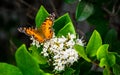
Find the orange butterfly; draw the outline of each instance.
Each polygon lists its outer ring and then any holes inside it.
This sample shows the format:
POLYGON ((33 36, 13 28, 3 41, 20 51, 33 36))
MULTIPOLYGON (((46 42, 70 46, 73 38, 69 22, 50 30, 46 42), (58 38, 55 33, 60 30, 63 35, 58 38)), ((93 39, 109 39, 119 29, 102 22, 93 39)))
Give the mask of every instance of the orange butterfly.
POLYGON ((55 14, 53 13, 49 15, 42 24, 39 28, 34 28, 30 27, 28 28, 24 27, 22 28, 18 28, 18 32, 19 31, 28 35, 29 36, 34 36, 32 37, 41 43, 45 42, 47 40, 51 39, 53 35, 53 31, 52 28, 55 16, 55 14))

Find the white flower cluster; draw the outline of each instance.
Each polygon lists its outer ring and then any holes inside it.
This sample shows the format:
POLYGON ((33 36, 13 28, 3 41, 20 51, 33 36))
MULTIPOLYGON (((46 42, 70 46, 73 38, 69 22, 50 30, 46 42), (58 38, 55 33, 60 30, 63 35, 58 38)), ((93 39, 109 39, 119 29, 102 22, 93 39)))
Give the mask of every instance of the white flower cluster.
MULTIPOLYGON (((70 66, 71 65, 80 58, 79 57, 79 56, 75 49, 73 48, 75 44, 80 44, 78 45, 84 46, 84 42, 83 44, 82 39, 76 39, 76 36, 73 34, 68 33, 67 37, 61 36, 63 37, 54 37, 51 39, 43 43, 43 51, 40 53, 42 54, 46 57, 49 58, 49 62, 52 62, 52 64, 54 67, 54 71, 60 71, 64 70, 66 66, 70 66)), ((37 43, 36 41, 32 41, 35 42, 32 44, 36 45, 34 43, 38 44, 37 43)), ((38 46, 37 44, 36 46, 38 46)))

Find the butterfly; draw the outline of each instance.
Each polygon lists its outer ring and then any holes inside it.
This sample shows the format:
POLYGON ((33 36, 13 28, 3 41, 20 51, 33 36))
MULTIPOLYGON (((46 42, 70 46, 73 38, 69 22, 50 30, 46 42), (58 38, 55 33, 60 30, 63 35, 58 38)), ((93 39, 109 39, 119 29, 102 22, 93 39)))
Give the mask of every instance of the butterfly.
POLYGON ((38 43, 42 43, 46 41, 47 40, 51 39, 53 35, 53 31, 52 27, 54 22, 55 16, 55 14, 53 13, 49 15, 41 25, 41 26, 37 28, 27 27, 29 28, 25 27, 22 27, 18 28, 18 32, 19 31, 26 34, 26 35, 31 36, 36 40, 40 42, 38 43))

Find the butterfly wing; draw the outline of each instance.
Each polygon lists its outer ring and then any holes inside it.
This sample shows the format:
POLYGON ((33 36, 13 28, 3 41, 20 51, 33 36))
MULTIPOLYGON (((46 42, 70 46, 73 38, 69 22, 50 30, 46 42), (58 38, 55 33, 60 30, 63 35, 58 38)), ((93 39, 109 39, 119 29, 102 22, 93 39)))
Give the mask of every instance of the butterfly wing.
POLYGON ((53 23, 55 16, 55 14, 53 12, 51 15, 50 13, 50 17, 49 15, 44 22, 42 24, 40 28, 40 29, 43 33, 46 40, 51 39, 53 35, 53 30, 52 29, 53 23))
POLYGON ((55 14, 53 13, 51 14, 49 14, 51 15, 47 17, 45 21, 44 21, 40 27, 41 28, 37 28, 35 29, 30 27, 28 28, 24 27, 22 28, 18 28, 19 31, 28 35, 29 36, 33 36, 34 38, 35 39, 41 43, 42 43, 47 40, 52 38, 53 34, 53 30, 52 29, 53 23, 55 16, 55 14))
POLYGON ((24 28, 18 28, 19 31, 28 35, 28 36, 32 36, 38 41, 41 43, 45 41, 44 38, 44 36, 40 33, 38 33, 40 32, 33 28, 28 27, 30 28, 28 28, 22 27, 24 28))
POLYGON ((42 24, 41 28, 42 32, 43 30, 44 36, 46 39, 47 40, 51 38, 52 38, 53 34, 52 25, 52 21, 50 21, 49 19, 47 20, 42 24))

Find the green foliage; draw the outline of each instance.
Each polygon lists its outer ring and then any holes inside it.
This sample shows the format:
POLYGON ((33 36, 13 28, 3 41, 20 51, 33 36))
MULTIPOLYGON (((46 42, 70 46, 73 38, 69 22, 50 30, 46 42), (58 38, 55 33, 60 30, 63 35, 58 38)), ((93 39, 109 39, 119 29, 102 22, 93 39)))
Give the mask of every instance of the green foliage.
POLYGON ((41 73, 39 67, 39 66, 35 60, 30 54, 27 50, 25 46, 26 45, 22 45, 19 49, 18 47, 18 50, 17 50, 15 55, 16 59, 17 65, 20 69, 24 75, 40 75, 41 73))
POLYGON ((85 52, 84 47, 79 45, 75 45, 74 47, 77 52, 79 53, 80 57, 84 58, 86 61, 90 62, 92 61, 88 58, 86 53, 85 52))
POLYGON ((0 63, 0 75, 23 75, 21 71, 19 70, 20 69, 15 66, 5 63, 0 63))
MULTIPOLYGON (((119 75, 120 73, 119 74, 120 58, 120 50, 119 52, 120 46, 120 39, 119 41, 117 31, 119 27, 116 21, 117 21, 115 17, 118 17, 118 12, 120 12, 118 7, 117 4, 119 4, 118 1, 109 0, 111 1, 105 0, 96 0, 92 1, 88 0, 77 0, 78 2, 78 4, 76 8, 75 14, 76 22, 78 21, 82 21, 86 20, 89 24, 89 25, 94 26, 94 29, 98 31, 94 31, 88 42, 86 47, 84 48, 78 45, 74 45, 76 46, 74 47, 81 57, 88 62, 90 61, 86 59, 90 59, 92 61, 90 62, 96 63, 96 61, 99 61, 99 63, 97 62, 99 65, 99 67, 104 67, 103 74, 104 75, 113 75, 111 74, 119 75), (106 44, 101 44, 103 43, 108 43, 106 44), (108 52, 111 51, 113 52, 108 52), (113 16, 114 14, 114 18, 113 16), (103 42, 102 40, 103 38, 103 42), (112 67, 112 71, 111 69, 112 67)), ((65 0, 66 3, 74 3, 73 0, 65 0)), ((90 33, 92 32, 87 32, 90 33)), ((87 73, 83 74, 84 75, 87 73)))
POLYGON ((94 9, 92 4, 84 2, 82 2, 80 1, 77 7, 76 11, 76 15, 75 16, 77 21, 82 21, 86 20, 90 15, 91 17, 92 12, 93 14, 93 9, 94 9))
POLYGON ((56 20, 55 21, 53 28, 55 29, 55 33, 57 36, 61 36, 62 35, 67 36, 65 35, 69 33, 76 34, 75 31, 74 27, 70 18, 67 12, 66 14, 60 17, 56 20))
POLYGON ((97 52, 97 59, 100 60, 100 65, 99 63, 100 67, 107 66, 112 67, 115 63, 116 59, 114 54, 109 52, 108 51, 108 47, 110 47, 106 44, 101 46, 100 46, 97 52), (111 61, 111 59, 112 59, 112 60, 111 61))
POLYGON ((100 62, 99 66, 101 67, 106 66, 106 65, 111 67, 115 64, 115 60, 116 60, 114 55, 112 54, 109 55, 108 53, 108 55, 100 60, 100 62), (112 60, 111 61, 111 59, 112 59, 112 60))
MULTIPOLYGON (((105 67, 104 72, 103 70, 103 75, 111 75, 110 68, 110 67, 114 67, 115 70, 116 67, 113 66, 116 64, 116 56, 114 55, 118 55, 117 54, 113 52, 109 52, 108 50, 109 46, 108 44, 103 44, 102 46, 102 40, 100 34, 95 30, 91 36, 86 48, 83 47, 79 45, 75 45, 74 47, 81 57, 87 61, 88 62, 93 62, 95 61, 91 59, 86 56, 94 57, 93 56, 96 58, 93 58, 100 61, 99 66, 100 67, 105 67)), ((118 73, 118 70, 117 72, 114 70, 115 72, 114 73, 118 73)))
POLYGON ((17 65, 20 69, 22 71, 23 75, 52 75, 48 73, 44 73, 39 67, 39 64, 37 62, 31 55, 27 50, 24 44, 19 48, 17 49, 19 50, 17 50, 15 55, 16 59, 17 65))
POLYGON ((107 44, 100 46, 98 50, 96 56, 97 54, 97 59, 100 60, 102 58, 106 57, 108 52, 108 49, 109 45, 107 44))
POLYGON ((49 14, 48 13, 46 9, 45 9, 42 5, 37 13, 37 14, 35 18, 36 27, 40 27, 40 26, 44 21, 49 14))
POLYGON ((47 59, 41 55, 40 54, 39 50, 41 50, 41 48, 37 48, 37 47, 32 45, 32 46, 29 47, 29 52, 30 50, 31 54, 34 58, 39 64, 46 64, 47 63, 47 59))
POLYGON ((95 30, 90 38, 89 42, 88 43, 86 49, 86 53, 89 54, 87 55, 91 57, 95 56, 98 49, 102 44, 102 40, 100 34, 95 30))
MULTIPOLYGON (((75 45, 75 48, 76 50, 82 58, 88 62, 90 62, 86 59, 90 59, 92 63, 93 62, 96 62, 95 60, 99 61, 99 63, 97 62, 99 64, 99 67, 105 67, 103 71, 103 75, 110 75, 114 74, 115 75, 119 75, 120 73, 119 74, 120 58, 120 50, 119 52, 120 46, 120 40, 117 38, 119 37, 117 32, 119 27, 116 21, 117 21, 116 16, 117 18, 119 14, 118 14, 117 10, 119 10, 117 5, 116 4, 116 3, 119 4, 118 1, 114 1, 110 0, 111 1, 105 0, 96 0, 92 1, 88 0, 76 0, 78 1, 78 5, 76 7, 75 15, 76 21, 82 21, 86 20, 87 21, 89 25, 94 26, 94 29, 97 31, 94 31, 88 42, 86 47, 84 48, 81 47, 77 45, 75 45), (113 52, 108 52, 111 51, 113 52), (112 71, 111 69, 112 67, 112 71), (102 44, 103 43, 105 44, 102 44)), ((66 0, 69 1, 72 3, 74 3, 70 0, 66 0)), ((88 32, 86 33, 90 33, 92 32, 88 32)))
POLYGON ((68 33, 75 34, 75 30, 72 23, 70 22, 67 24, 60 30, 59 31, 57 35, 58 36, 63 36, 61 35, 66 36, 68 33))

